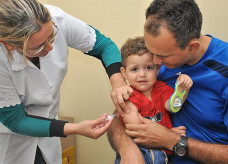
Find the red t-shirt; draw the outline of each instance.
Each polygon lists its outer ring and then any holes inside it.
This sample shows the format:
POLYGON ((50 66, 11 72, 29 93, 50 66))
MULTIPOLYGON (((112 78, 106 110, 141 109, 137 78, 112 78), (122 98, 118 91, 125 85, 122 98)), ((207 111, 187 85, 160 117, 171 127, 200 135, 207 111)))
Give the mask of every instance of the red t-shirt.
POLYGON ((163 113, 162 114, 162 121, 158 123, 170 129, 172 126, 169 115, 171 113, 167 111, 166 111, 164 107, 165 102, 170 98, 174 91, 175 90, 164 82, 160 81, 156 81, 156 82, 151 92, 151 100, 149 99, 142 93, 141 92, 134 89, 133 95, 129 98, 129 102, 130 101, 136 106, 139 111, 140 114, 144 117, 149 116, 147 117, 152 117, 156 115, 159 112, 163 113))
MULTIPOLYGON (((151 92, 151 100, 148 99, 144 94, 139 91, 138 91, 133 88, 134 91, 132 96, 129 99, 137 108, 138 109, 140 114, 144 117, 148 116, 151 117, 155 116, 158 112, 161 112, 162 114, 162 120, 159 122, 158 123, 170 129, 172 128, 172 126, 169 115, 170 115, 170 112, 166 111, 164 107, 166 101, 170 98, 174 91, 175 90, 164 82, 160 81, 156 81, 156 82, 151 92)), ((172 151, 166 150, 168 149, 163 149, 167 154, 172 155, 172 151)))

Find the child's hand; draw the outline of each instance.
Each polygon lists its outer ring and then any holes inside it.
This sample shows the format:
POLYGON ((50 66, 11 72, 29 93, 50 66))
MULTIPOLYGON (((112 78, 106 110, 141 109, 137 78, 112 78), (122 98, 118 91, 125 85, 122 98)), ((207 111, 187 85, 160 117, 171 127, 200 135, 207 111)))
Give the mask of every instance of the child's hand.
POLYGON ((179 80, 178 86, 179 84, 179 92, 183 92, 184 90, 188 90, 192 87, 193 83, 192 79, 187 75, 185 74, 181 74, 177 79, 178 82, 179 80))
POLYGON ((186 127, 182 126, 180 126, 178 127, 172 128, 171 130, 184 136, 186 136, 186 127))

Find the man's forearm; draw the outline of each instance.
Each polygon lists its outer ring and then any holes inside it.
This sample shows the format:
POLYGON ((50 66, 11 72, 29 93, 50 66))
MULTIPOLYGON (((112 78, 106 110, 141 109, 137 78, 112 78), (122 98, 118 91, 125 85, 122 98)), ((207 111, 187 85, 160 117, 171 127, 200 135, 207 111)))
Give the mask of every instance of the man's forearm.
MULTIPOLYGON (((187 145, 188 147, 188 152, 187 157, 188 157, 199 162, 199 163, 212 164, 227 164, 228 162, 228 145, 224 145, 218 144, 207 143, 195 140, 189 137, 187 145)), ((167 136, 169 137, 163 138, 162 143, 164 144, 164 148, 166 148, 170 150, 172 150, 173 146, 177 143, 180 137, 180 135, 176 133, 170 132, 168 133, 167 133, 163 136, 167 136), (169 142, 168 143, 168 139, 166 138, 169 138, 169 142)))
POLYGON ((223 145, 207 143, 202 142, 194 140, 190 138, 189 137, 188 144, 188 150, 189 148, 188 157, 190 157, 190 158, 200 162, 200 163, 211 164, 227 164, 228 162, 228 145, 223 145))
POLYGON ((125 132, 125 128, 122 123, 120 119, 120 117, 119 117, 115 119, 107 132, 109 142, 112 147, 116 152, 121 154, 121 151, 126 151, 123 149, 128 149, 130 147, 138 149, 137 145, 133 142, 133 141, 125 132))

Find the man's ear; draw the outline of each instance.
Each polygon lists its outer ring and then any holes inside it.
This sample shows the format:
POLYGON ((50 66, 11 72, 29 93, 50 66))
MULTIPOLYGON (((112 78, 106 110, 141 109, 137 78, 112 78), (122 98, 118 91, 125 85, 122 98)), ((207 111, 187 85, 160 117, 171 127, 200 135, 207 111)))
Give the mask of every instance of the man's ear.
POLYGON ((191 54, 196 54, 200 46, 200 44, 198 40, 199 39, 194 38, 196 39, 193 39, 189 42, 188 47, 189 49, 187 50, 189 50, 191 54))
POLYGON ((122 74, 125 79, 126 80, 127 80, 126 71, 124 67, 121 67, 120 70, 122 74))

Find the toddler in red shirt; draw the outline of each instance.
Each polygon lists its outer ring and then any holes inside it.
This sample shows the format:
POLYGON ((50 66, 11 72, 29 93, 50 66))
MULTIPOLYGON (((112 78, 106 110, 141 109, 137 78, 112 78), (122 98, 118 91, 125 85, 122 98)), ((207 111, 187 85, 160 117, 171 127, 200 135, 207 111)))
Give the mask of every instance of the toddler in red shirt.
MULTIPOLYGON (((134 90, 133 94, 126 103, 126 104, 130 110, 130 114, 125 114, 125 118, 122 118, 123 123, 132 124, 130 123, 137 124, 135 123, 141 124, 142 122, 139 115, 155 121, 160 124, 182 135, 185 135, 185 127, 181 126, 180 127, 172 128, 172 125, 169 116, 171 114, 169 105, 170 99, 174 91, 174 89, 165 83, 157 80, 157 76, 159 72, 159 65, 153 64, 153 56, 146 47, 145 42, 143 37, 137 37, 133 39, 128 39, 121 49, 122 61, 121 73, 133 89, 134 90)), ((142 153, 144 160, 146 164, 163 163, 167 163, 167 154, 172 154, 172 152, 165 150, 158 150, 150 149, 139 147, 142 153)), ((188 75, 182 74, 177 78, 178 84, 179 92, 187 91, 183 99, 183 103, 184 102, 191 87, 193 83, 191 79, 188 75)), ((120 161, 120 157, 117 153, 117 157, 115 163, 118 164, 120 161)))

